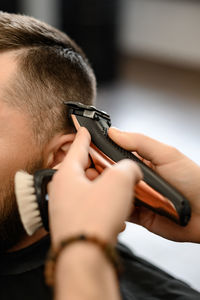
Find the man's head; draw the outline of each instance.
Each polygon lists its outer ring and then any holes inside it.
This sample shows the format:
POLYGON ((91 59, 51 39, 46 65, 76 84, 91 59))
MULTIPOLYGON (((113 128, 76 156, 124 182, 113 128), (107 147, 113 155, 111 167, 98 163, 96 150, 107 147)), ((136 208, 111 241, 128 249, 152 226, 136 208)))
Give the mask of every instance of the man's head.
POLYGON ((11 14, 0 13, 0 161, 1 165, 0 178, 1 183, 0 190, 0 250, 8 248, 18 241, 23 233, 19 220, 14 197, 13 178, 17 170, 24 169, 32 173, 39 168, 52 166, 59 162, 65 154, 68 144, 73 139, 70 134, 73 130, 66 117, 66 108, 64 108, 63 101, 76 101, 91 105, 95 98, 96 93, 95 78, 92 70, 88 63, 86 58, 82 51, 68 36, 46 24, 29 17, 11 14))

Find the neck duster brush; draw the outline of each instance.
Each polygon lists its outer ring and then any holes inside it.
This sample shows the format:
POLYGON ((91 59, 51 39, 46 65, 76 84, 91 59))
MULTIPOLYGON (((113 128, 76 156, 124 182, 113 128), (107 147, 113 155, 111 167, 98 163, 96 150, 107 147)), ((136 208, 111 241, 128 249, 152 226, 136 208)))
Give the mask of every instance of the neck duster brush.
POLYGON ((25 230, 28 235, 33 235, 40 227, 44 227, 46 231, 49 231, 48 214, 48 202, 47 185, 51 180, 56 171, 52 169, 45 169, 37 171, 33 176, 23 171, 17 172, 15 176, 15 193, 19 212, 21 220, 25 230))

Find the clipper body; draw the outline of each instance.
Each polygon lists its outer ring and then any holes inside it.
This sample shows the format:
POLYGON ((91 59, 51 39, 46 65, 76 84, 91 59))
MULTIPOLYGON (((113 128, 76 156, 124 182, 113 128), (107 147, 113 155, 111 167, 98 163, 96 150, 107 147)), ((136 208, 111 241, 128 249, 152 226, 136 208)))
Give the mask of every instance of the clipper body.
POLYGON ((142 170, 144 177, 135 187, 136 205, 143 205, 149 208, 159 214, 167 217, 179 224, 183 226, 187 225, 191 214, 190 206, 188 200, 162 178, 146 165, 137 157, 132 153, 122 148, 111 140, 108 136, 107 132, 111 124, 110 116, 106 113, 97 109, 93 106, 89 106, 73 102, 65 102, 69 116, 74 126, 77 130, 81 126, 86 127, 90 134, 92 142, 90 149, 90 155, 96 168, 100 172, 102 172, 104 168, 108 167, 121 160, 127 158, 136 162, 142 170))

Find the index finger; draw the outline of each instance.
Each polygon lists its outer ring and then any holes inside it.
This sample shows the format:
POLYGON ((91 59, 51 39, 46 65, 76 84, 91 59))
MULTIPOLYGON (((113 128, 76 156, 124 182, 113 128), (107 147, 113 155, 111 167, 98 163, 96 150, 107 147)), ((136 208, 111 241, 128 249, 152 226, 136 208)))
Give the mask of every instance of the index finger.
POLYGON ((89 147, 91 140, 90 134, 89 133, 86 128, 82 127, 78 130, 78 131, 74 140, 64 160, 60 169, 66 168, 70 170, 70 173, 75 172, 80 174, 84 174, 86 172, 84 172, 87 166, 88 166, 89 154, 89 147))
POLYGON ((176 149, 163 143, 142 134, 137 133, 125 132, 119 130, 115 128, 110 128, 108 132, 110 138, 116 143, 127 150, 131 151, 135 151, 143 158, 150 161, 155 165, 160 165, 174 160, 178 158, 180 158, 181 153, 176 149))

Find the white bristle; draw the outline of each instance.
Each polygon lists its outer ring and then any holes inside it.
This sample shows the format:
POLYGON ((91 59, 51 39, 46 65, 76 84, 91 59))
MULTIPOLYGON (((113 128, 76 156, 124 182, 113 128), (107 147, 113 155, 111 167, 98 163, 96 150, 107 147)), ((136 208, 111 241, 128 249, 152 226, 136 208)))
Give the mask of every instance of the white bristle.
POLYGON ((35 232, 41 227, 42 227, 42 220, 40 214, 39 208, 36 197, 35 193, 34 182, 34 176, 29 174, 24 171, 20 171, 16 173, 15 178, 15 191, 19 212, 24 228, 29 236, 30 235, 31 235, 35 232))

